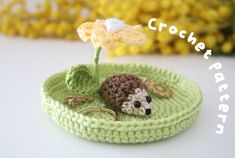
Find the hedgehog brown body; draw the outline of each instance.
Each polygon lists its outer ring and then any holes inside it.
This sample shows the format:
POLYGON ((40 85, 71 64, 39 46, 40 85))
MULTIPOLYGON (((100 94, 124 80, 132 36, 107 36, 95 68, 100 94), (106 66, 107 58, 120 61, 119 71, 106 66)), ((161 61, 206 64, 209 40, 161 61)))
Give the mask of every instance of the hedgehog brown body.
POLYGON ((128 101, 128 97, 130 94, 134 94, 136 89, 138 88, 142 90, 147 88, 143 82, 142 81, 142 80, 137 77, 133 75, 127 74, 117 74, 119 75, 114 75, 108 78, 102 83, 100 91, 105 103, 113 109, 117 111, 121 111, 121 107, 123 103, 123 102, 128 101))

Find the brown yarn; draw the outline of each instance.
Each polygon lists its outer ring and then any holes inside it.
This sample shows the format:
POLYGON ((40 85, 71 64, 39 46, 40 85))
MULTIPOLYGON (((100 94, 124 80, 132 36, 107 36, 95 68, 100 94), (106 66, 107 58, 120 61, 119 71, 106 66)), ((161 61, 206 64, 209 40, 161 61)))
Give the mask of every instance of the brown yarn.
POLYGON ((70 95, 66 97, 65 100, 65 104, 69 106, 70 107, 75 107, 79 105, 81 105, 87 102, 88 102, 88 103, 93 101, 95 99, 89 96, 80 96, 70 95))
POLYGON ((142 80, 137 77, 133 75, 127 74, 117 74, 119 75, 114 75, 108 78, 102 83, 100 91, 103 98, 106 104, 115 110, 121 111, 121 106, 123 102, 129 100, 128 98, 129 94, 134 94, 136 88, 145 89, 147 90, 146 86, 142 81, 142 80))

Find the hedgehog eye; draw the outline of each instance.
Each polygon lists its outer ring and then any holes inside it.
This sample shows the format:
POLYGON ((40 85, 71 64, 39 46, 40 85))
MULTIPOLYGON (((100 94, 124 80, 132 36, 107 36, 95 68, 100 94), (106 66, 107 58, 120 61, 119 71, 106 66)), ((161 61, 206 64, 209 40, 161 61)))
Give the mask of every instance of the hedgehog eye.
POLYGON ((146 100, 149 104, 152 100, 150 96, 146 96, 146 100))
POLYGON ((134 103, 134 107, 139 108, 140 108, 141 104, 141 102, 139 101, 135 101, 134 103))

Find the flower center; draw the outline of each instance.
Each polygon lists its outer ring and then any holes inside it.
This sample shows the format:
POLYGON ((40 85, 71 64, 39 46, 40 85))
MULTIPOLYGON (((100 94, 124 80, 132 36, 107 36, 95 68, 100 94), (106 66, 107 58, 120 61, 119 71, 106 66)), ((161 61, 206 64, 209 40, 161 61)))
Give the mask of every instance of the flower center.
POLYGON ((110 19, 106 19, 104 23, 105 26, 108 32, 117 32, 121 30, 125 27, 125 23, 122 21, 118 19, 114 18, 108 18, 110 19))

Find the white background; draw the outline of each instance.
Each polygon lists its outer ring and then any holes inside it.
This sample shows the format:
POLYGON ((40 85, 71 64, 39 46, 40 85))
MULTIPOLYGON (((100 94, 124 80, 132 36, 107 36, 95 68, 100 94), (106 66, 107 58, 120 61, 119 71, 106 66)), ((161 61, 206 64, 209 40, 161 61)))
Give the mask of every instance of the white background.
POLYGON ((108 144, 88 141, 73 135, 67 132, 52 121, 46 114, 42 112, 40 88, 44 80, 50 75, 63 70, 73 65, 92 62, 93 58, 93 49, 91 45, 77 42, 71 42, 60 40, 55 40, 43 39, 32 41, 20 38, 12 38, 0 36, 0 94, 1 98, 0 103, 1 107, 0 112, 0 158, 31 158, 54 157, 58 158, 65 157, 81 157, 124 158, 159 157, 163 158, 178 157, 184 158, 189 157, 217 158, 222 157, 231 158, 235 157, 234 147, 235 143, 234 135, 235 131, 234 87, 235 77, 234 72, 235 62, 235 58, 221 57, 212 57, 207 61, 203 59, 202 54, 186 56, 185 57, 175 56, 165 57, 157 55, 139 56, 133 56, 110 59, 105 57, 105 50, 102 53, 100 62, 131 63, 139 63, 152 65, 167 68, 198 82, 203 92, 203 100, 201 112, 199 117, 192 127, 180 134, 168 139, 158 142, 146 144, 130 145, 122 145, 108 144), (228 118, 225 124, 225 130, 223 135, 215 135, 216 125, 222 122, 216 116, 221 113, 218 109, 219 101, 219 96, 225 93, 219 93, 217 89, 220 84, 215 84, 213 76, 217 71, 209 71, 208 68, 211 64, 218 61, 223 64, 222 72, 224 73, 226 80, 230 87, 226 93, 229 93, 231 97, 227 104, 230 105, 230 110, 227 114, 228 118))

